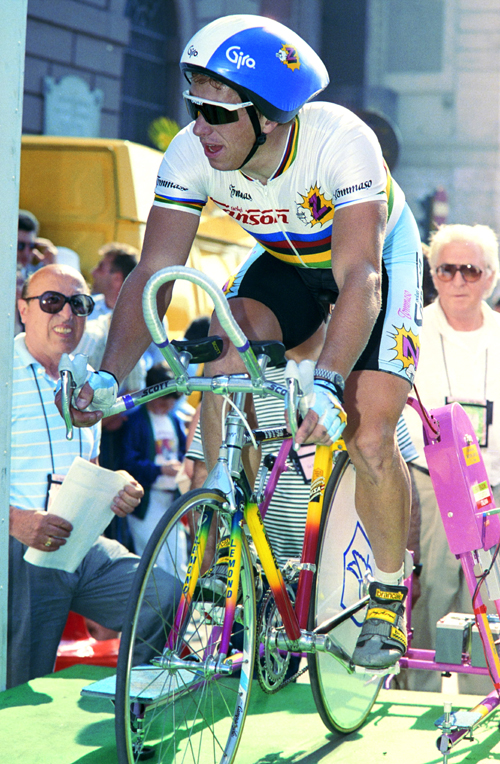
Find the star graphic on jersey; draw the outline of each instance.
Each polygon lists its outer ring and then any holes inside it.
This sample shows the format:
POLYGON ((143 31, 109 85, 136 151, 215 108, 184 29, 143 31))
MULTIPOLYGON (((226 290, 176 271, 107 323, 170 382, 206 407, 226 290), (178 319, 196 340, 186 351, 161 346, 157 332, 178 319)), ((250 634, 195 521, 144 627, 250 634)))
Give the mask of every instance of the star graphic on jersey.
POLYGON ((327 200, 316 184, 306 195, 299 194, 303 200, 298 206, 308 211, 309 215, 309 223, 313 226, 317 224, 323 224, 331 220, 334 214, 334 206, 331 201, 327 200))

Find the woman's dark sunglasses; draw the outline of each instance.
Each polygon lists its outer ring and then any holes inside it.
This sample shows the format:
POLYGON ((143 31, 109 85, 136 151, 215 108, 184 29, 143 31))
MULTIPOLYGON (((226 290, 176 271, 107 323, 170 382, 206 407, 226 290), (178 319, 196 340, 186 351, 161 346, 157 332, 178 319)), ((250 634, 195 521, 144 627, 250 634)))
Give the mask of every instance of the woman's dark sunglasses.
POLYGON ((66 303, 69 303, 73 314, 77 316, 87 316, 91 314, 94 308, 95 303, 91 296, 84 294, 78 294, 68 297, 61 293, 54 291, 46 291, 41 295, 21 298, 28 302, 34 299, 39 300, 39 304, 42 311, 51 314, 55 314, 61 311, 64 307, 66 303))
POLYGON ((471 264, 464 264, 460 265, 454 264, 446 263, 436 267, 436 274, 441 281, 452 281, 457 271, 459 271, 463 278, 467 282, 475 282, 479 280, 483 272, 483 270, 471 264))
POLYGON ((237 104, 226 103, 222 103, 196 97, 190 94, 189 91, 184 91, 183 95, 189 115, 193 120, 197 119, 199 112, 208 124, 213 125, 218 125, 231 123, 239 120, 238 110, 245 107, 253 106, 252 102, 236 103, 237 104))

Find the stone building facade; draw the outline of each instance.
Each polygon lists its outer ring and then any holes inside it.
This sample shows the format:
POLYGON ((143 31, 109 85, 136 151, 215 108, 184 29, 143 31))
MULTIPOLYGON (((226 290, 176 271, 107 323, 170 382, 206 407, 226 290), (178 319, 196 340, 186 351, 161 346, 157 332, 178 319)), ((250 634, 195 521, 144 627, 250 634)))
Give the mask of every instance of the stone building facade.
POLYGON ((367 27, 369 31, 366 66, 366 83, 368 87, 383 87, 395 93, 396 110, 395 118, 400 131, 402 152, 395 174, 417 216, 422 216, 421 200, 439 186, 446 190, 449 202, 448 222, 490 224, 500 235, 500 3, 496 0, 370 0, 367 27))

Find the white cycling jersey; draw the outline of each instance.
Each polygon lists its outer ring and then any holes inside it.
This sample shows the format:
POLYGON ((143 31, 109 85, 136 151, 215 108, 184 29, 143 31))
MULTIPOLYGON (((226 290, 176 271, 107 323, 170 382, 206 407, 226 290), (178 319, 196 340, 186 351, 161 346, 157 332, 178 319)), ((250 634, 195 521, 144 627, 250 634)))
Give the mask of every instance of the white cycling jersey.
POLYGON ((392 178, 383 158, 379 144, 373 131, 353 113, 337 104, 315 102, 304 106, 291 125, 286 148, 274 174, 265 185, 247 176, 243 170, 217 171, 210 166, 199 139, 193 133, 193 123, 184 128, 172 141, 163 159, 158 175, 154 205, 199 214, 209 198, 234 219, 272 255, 288 263, 301 267, 330 268, 332 222, 335 210, 345 206, 373 200, 386 200, 388 204, 387 236, 391 233, 401 214, 405 203, 404 194, 392 178))

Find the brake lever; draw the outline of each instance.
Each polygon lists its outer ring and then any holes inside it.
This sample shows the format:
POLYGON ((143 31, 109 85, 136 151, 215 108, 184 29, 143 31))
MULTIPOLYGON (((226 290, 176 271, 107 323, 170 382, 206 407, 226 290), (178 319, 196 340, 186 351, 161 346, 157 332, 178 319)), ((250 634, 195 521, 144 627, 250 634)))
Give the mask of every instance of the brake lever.
POLYGON ((66 440, 73 440, 73 424, 70 411, 71 399, 76 386, 73 376, 70 370, 66 369, 60 369, 61 387, 61 396, 62 414, 66 428, 66 440))

